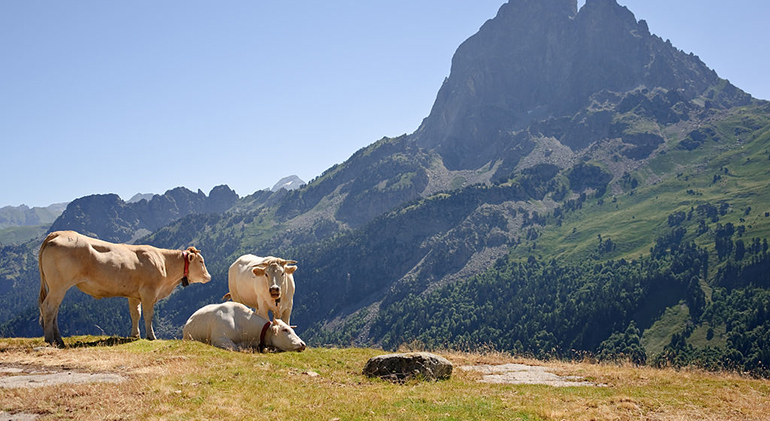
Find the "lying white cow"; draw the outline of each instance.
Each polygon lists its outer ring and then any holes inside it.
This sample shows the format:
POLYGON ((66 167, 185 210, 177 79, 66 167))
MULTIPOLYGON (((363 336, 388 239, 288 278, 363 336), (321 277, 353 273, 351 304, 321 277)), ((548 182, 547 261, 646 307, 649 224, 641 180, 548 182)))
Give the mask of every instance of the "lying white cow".
POLYGON ((230 267, 228 273, 229 292, 222 299, 231 299, 255 308, 262 317, 268 318, 268 311, 272 311, 274 320, 280 319, 289 325, 293 304, 293 299, 295 288, 293 273, 297 268, 296 261, 282 259, 270 256, 266 257, 260 257, 249 254, 239 257, 230 267))
POLYGON ((271 322, 267 319, 262 317, 243 304, 235 302, 222 303, 206 305, 195 312, 187 321, 183 328, 183 339, 200 341, 222 348, 232 350, 252 349, 257 348, 261 351, 266 347, 273 347, 283 351, 305 351, 306 345, 296 334, 292 328, 281 320, 271 322))
POLYGON ((57 231, 48 235, 41 245, 39 253, 39 266, 41 282, 39 298, 40 322, 44 330, 45 341, 53 345, 65 346, 58 328, 58 317, 59 307, 68 289, 74 286, 95 298, 119 296, 128 298, 132 325, 131 336, 139 337, 138 321, 143 311, 147 339, 155 339, 152 323, 155 302, 166 297, 181 283, 186 286, 190 283, 205 283, 211 280, 200 251, 190 246, 186 251, 161 249, 146 245, 114 244, 85 236, 73 231, 57 231))

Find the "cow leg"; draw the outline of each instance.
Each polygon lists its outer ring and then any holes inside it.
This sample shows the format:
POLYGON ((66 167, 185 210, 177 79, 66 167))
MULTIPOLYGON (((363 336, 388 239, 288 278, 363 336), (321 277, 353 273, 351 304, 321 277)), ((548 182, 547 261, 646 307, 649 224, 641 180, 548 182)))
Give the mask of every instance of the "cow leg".
POLYGON ((290 325, 290 318, 292 310, 293 305, 294 304, 290 302, 287 306, 279 310, 279 318, 286 323, 290 325))
POLYGON ((142 300, 141 303, 142 310, 144 314, 144 318, 146 330, 146 338, 149 340, 154 340, 156 339, 152 325, 152 322, 154 314, 154 302, 151 300, 142 300))
POLYGON ((230 339, 226 337, 219 337, 215 338, 212 338, 211 343, 213 346, 225 349, 232 350, 239 350, 239 347, 230 339))
POLYGON ((64 347, 65 345, 60 333, 58 326, 58 314, 60 305, 64 297, 64 294, 54 293, 53 291, 49 291, 41 306, 42 317, 45 341, 53 346, 64 347))
POLYGON ((140 338, 139 321, 142 312, 141 309, 141 300, 133 298, 128 298, 129 307, 132 325, 131 332, 131 337, 140 338))

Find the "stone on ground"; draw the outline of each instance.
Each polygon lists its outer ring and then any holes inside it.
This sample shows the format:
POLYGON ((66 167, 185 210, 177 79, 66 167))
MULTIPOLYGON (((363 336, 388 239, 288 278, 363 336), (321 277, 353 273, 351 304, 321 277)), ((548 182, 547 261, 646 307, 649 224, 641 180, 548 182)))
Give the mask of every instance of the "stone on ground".
POLYGON ((388 354, 374 357, 367 362, 363 370, 363 374, 369 377, 376 377, 395 382, 401 382, 412 379, 425 380, 445 380, 451 377, 453 366, 451 362, 440 356, 431 353, 423 352, 410 353, 388 354))

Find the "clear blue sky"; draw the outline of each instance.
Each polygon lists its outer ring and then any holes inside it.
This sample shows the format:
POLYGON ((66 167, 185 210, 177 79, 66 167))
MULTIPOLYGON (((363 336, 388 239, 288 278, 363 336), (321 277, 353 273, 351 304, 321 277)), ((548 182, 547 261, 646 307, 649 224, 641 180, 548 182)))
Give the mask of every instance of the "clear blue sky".
MULTIPOLYGON (((126 200, 136 193, 160 193, 180 185, 207 193, 216 185, 227 184, 242 196, 270 187, 283 176, 295 174, 308 181, 381 137, 414 132, 429 112, 443 79, 448 76, 453 51, 488 19, 493 18, 504 0, 328 0, 323 2, 163 0, 108 1, 100 0, 49 1, 35 0, 0 0, 0 205, 44 206, 95 193, 117 193, 126 200)), ((770 3, 765 0, 619 0, 656 33, 682 50, 695 53, 722 76, 758 98, 770 99, 768 24, 770 3)))

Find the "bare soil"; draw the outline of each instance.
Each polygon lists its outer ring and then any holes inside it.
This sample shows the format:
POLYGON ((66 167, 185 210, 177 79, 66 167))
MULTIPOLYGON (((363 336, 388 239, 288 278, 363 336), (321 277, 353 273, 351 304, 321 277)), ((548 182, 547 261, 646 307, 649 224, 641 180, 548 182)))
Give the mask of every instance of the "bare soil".
POLYGON ((589 382, 577 376, 561 376, 554 373, 545 367, 520 364, 509 364, 498 365, 465 365, 457 368, 466 371, 472 371, 482 373, 482 378, 478 381, 483 383, 504 384, 539 384, 557 387, 590 386, 605 386, 600 384, 589 382))

